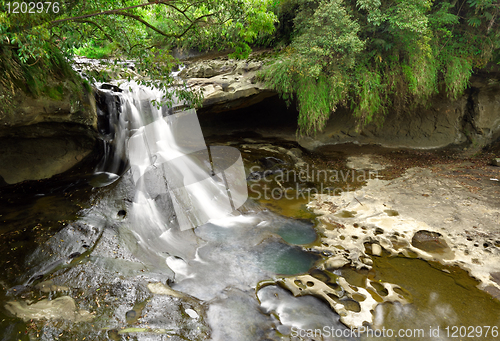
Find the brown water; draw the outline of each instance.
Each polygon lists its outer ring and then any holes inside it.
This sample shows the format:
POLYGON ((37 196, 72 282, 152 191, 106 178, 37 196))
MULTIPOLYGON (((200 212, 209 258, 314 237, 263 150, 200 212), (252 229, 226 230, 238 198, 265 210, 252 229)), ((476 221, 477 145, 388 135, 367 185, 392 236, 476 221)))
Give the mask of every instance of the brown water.
MULTIPOLYGON (((478 282, 469 276, 467 272, 457 267, 444 266, 438 263, 400 257, 373 257, 374 262, 372 270, 366 274, 361 274, 349 269, 341 271, 342 275, 352 284, 363 287, 366 279, 375 282, 382 281, 400 285, 403 290, 399 293, 412 303, 405 305, 386 303, 378 306, 375 312, 375 321, 373 329, 392 329, 396 335, 400 330, 405 331, 406 335, 421 333, 419 340, 446 340, 469 339, 494 340, 491 327, 487 337, 485 332, 489 327, 500 326, 500 302, 493 298, 488 294, 477 288, 478 282), (465 329, 467 337, 463 337, 465 329), (481 338, 481 329, 483 333, 481 338)), ((400 337, 393 340, 402 340, 411 339, 410 337, 400 337)), ((376 337, 367 337, 368 340, 381 339, 376 337)))

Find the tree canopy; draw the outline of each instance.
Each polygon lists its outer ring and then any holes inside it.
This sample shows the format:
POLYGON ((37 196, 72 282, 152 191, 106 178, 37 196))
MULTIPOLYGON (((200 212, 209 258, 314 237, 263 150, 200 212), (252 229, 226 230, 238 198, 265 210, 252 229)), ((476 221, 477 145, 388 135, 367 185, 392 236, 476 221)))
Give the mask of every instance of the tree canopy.
MULTIPOLYGON (((252 44, 267 44, 281 50, 275 62, 261 77, 287 100, 296 99, 299 111, 299 134, 313 134, 323 129, 329 117, 340 106, 350 107, 361 126, 370 122, 381 123, 389 109, 404 112, 425 105, 434 94, 441 93, 455 99, 467 88, 469 79, 474 70, 500 62, 500 3, 496 0, 149 0, 65 0, 58 3, 58 11, 50 10, 39 13, 9 13, 8 3, 0 3, 0 71, 4 75, 0 80, 0 97, 5 100, 19 88, 37 95, 48 76, 63 77, 72 72, 67 62, 75 53, 99 57, 112 57, 135 60, 137 72, 149 75, 142 82, 165 87, 171 84, 170 71, 175 62, 170 53, 173 47, 196 48, 203 50, 233 48, 233 57, 246 57, 252 44)), ((179 91, 187 99, 195 99, 189 92, 179 91)))
MULTIPOLYGON (((234 56, 246 56, 250 50, 249 44, 270 35, 274 31, 275 14, 270 10, 271 0, 151 0, 147 2, 143 0, 67 0, 52 3, 52 7, 43 8, 39 12, 35 6, 32 13, 28 13, 30 7, 17 8, 17 13, 13 13, 14 1, 0 3, 0 56, 2 63, 0 70, 5 76, 0 80, 0 90, 5 97, 5 92, 14 92, 19 88, 36 95, 41 91, 44 80, 56 73, 66 76, 72 71, 65 64, 76 52, 96 57, 113 57, 113 63, 121 58, 134 60, 137 71, 148 76, 141 82, 166 88, 172 82, 170 72, 175 63, 169 51, 174 47, 209 49, 235 48, 234 56)), ((189 98, 189 92, 180 90, 177 94, 189 98)))

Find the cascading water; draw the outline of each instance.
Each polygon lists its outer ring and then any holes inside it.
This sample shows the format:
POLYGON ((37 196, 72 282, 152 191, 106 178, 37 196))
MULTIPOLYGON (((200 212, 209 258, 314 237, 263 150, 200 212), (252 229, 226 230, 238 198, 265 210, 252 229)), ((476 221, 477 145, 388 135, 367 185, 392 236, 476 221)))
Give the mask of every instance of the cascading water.
MULTIPOLYGON (((108 174, 117 172, 126 154, 136 189, 134 200, 130 213, 131 221, 131 228, 139 242, 148 253, 166 253, 165 244, 170 246, 170 254, 184 258, 194 256, 195 247, 187 248, 182 236, 192 239, 192 231, 181 232, 197 227, 213 219, 221 218, 239 208, 247 200, 247 192, 244 169, 239 152, 231 147, 206 147, 201 129, 194 109, 177 112, 157 104, 164 100, 164 93, 158 90, 145 88, 134 83, 127 83, 120 88, 108 87, 112 93, 107 92, 107 98, 112 98, 115 104, 119 98, 119 107, 115 107, 114 122, 109 125, 114 127, 113 151, 114 155, 106 157, 112 160, 109 169, 103 171, 108 174), (182 245, 182 249, 175 246, 182 245)), ((103 172, 102 163, 96 171, 103 172)))
MULTIPOLYGON (((195 112, 191 110, 177 111, 157 106, 151 102, 161 100, 163 93, 132 84, 100 90, 104 98, 100 106, 110 119, 106 129, 105 140, 110 152, 99 166, 92 181, 93 203, 80 211, 78 217, 29 254, 27 261, 29 269, 9 292, 15 298, 7 303, 9 312, 18 316, 31 316, 29 303, 17 295, 49 287, 55 290, 50 299, 63 296, 56 304, 66 304, 66 316, 56 315, 61 319, 73 318, 65 325, 46 323, 40 340, 51 340, 63 333, 71 333, 68 339, 119 340, 122 333, 140 340, 188 339, 193 340, 253 341, 260 339, 280 339, 276 332, 289 334, 292 326, 316 328, 328 323, 343 329, 337 315, 315 298, 295 298, 288 292, 275 286, 270 286, 256 294, 258 283, 279 275, 306 273, 320 256, 306 252, 301 245, 313 242, 317 236, 311 224, 280 216, 262 209, 254 202, 246 200, 247 185, 239 150, 224 146, 206 147, 195 112), (299 232, 304 238, 287 243, 281 236, 284 229, 299 232), (168 283, 177 293, 170 297, 164 286, 168 283), (298 314, 294 304, 310 307, 298 314), (281 322, 274 317, 276 311, 281 322)), ((51 318, 56 316, 52 309, 53 300, 43 298, 31 309, 50 309, 51 318)))
MULTIPOLYGON (((143 263, 161 270, 164 274, 173 276, 172 287, 199 299, 212 302, 206 317, 213 330, 213 340, 234 340, 232 332, 239 328, 239 340, 254 340, 257 334, 250 332, 257 324, 268 325, 268 321, 259 311, 259 306, 253 291, 259 281, 267 278, 274 273, 301 273, 309 268, 317 257, 304 252, 301 248, 286 244, 278 237, 278 231, 284 226, 290 226, 290 220, 278 217, 269 212, 246 208, 247 213, 242 215, 236 211, 247 200, 247 189, 246 178, 239 152, 234 148, 222 146, 206 147, 202 132, 194 109, 176 113, 150 103, 161 99, 163 93, 141 87, 128 85, 112 95, 120 97, 119 119, 117 125, 114 151, 122 155, 126 148, 130 167, 130 176, 135 186, 134 198, 122 228, 132 233, 127 245, 132 249, 142 246, 134 252, 143 263)), ((315 325, 316 314, 312 313, 309 317, 302 316, 301 325, 315 325)), ((311 232, 315 239, 315 234, 309 225, 293 223, 297 229, 311 232)), ((296 317, 289 317, 288 326, 299 323, 296 317)), ((328 317, 342 328, 334 314, 330 313, 328 317)), ((319 302, 313 300, 312 306, 322 306, 319 302)), ((266 335, 265 328, 258 333, 266 335)), ((281 291, 283 297, 291 295, 281 291)))

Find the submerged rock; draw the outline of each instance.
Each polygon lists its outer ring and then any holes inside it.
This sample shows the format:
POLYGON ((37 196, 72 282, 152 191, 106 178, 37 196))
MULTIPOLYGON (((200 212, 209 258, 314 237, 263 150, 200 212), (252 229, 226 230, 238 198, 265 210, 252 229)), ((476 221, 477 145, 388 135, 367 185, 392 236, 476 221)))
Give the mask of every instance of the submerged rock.
POLYGON ((49 281, 42 282, 36 285, 35 286, 34 288, 43 292, 48 293, 53 292, 57 292, 70 291, 69 287, 60 285, 55 285, 52 280, 47 280, 49 281))
POLYGON ((138 317, 138 315, 136 311, 134 310, 129 310, 131 311, 127 311, 125 315, 126 322, 129 324, 131 324, 137 321, 138 317))
POLYGON ((419 249, 427 252, 443 254, 451 251, 448 245, 441 234, 437 232, 428 231, 424 230, 420 230, 415 233, 412 239, 411 244, 415 247, 419 249))
POLYGON ((348 157, 347 162, 347 167, 354 169, 363 170, 363 169, 370 170, 379 171, 385 169, 388 165, 382 165, 375 155, 363 155, 361 156, 352 156, 348 157))
POLYGON ((172 289, 167 285, 159 282, 156 283, 149 283, 147 286, 150 292, 154 294, 163 295, 167 295, 180 298, 185 296, 181 293, 172 289))
POLYGON ((53 299, 55 300, 44 299, 32 304, 29 304, 24 301, 11 301, 6 303, 5 308, 12 314, 26 321, 34 319, 34 320, 47 319, 62 319, 74 322, 87 322, 93 319, 94 316, 85 310, 79 310, 76 305, 74 299, 68 296, 64 296, 53 299))

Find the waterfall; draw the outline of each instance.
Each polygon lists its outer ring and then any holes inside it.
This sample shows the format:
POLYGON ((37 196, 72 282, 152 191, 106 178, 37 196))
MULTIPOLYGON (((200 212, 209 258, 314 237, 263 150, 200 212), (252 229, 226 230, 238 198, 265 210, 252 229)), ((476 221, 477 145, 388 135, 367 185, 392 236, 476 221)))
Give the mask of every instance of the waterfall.
POLYGON ((186 243, 194 244, 195 239, 188 230, 204 224, 213 219, 219 219, 235 211, 247 200, 247 190, 244 169, 240 153, 237 149, 225 146, 206 146, 195 109, 175 110, 184 107, 175 98, 173 107, 157 105, 166 98, 163 92, 133 83, 127 83, 119 87, 109 86, 102 90, 106 95, 108 109, 115 111, 110 113, 110 136, 106 142, 109 149, 113 151, 98 167, 97 172, 105 174, 111 179, 119 176, 120 165, 125 162, 129 165, 136 191, 130 214, 131 229, 141 246, 150 253, 165 253, 166 244, 170 249, 169 253, 182 257, 192 258, 197 247, 187 248, 186 243))

